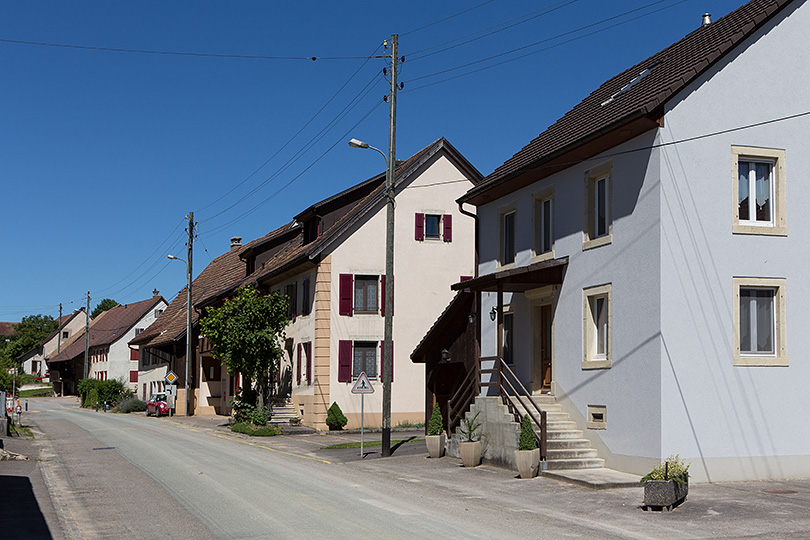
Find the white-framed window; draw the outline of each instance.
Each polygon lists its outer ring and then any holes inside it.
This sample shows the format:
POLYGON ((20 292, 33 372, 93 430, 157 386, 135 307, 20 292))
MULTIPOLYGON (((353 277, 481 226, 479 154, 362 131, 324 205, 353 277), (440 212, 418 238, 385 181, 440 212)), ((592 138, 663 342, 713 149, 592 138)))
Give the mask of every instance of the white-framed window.
POLYGON ((535 196, 534 213, 534 258, 537 259, 553 258, 554 238, 554 191, 552 187, 535 196))
POLYGON ((441 228, 440 230, 442 216, 437 214, 425 214, 425 218, 424 235, 426 239, 432 239, 439 240, 441 237, 441 228))
POLYGON ((733 204, 733 217, 732 232, 736 234, 787 235, 785 212, 785 150, 739 146, 732 146, 733 204))
POLYGON ((733 281, 734 295, 734 364, 742 366, 788 366, 786 347, 786 309, 785 302, 786 280, 782 278, 755 278, 735 277, 733 281))
POLYGON ((368 377, 372 379, 377 378, 377 356, 378 342, 371 342, 355 341, 353 347, 353 361, 352 376, 354 380, 359 377, 361 372, 365 372, 368 377))
POLYGON ((611 243, 613 226, 612 221, 612 164, 608 163, 599 166, 587 172, 585 179, 585 219, 583 249, 588 249, 611 243))
POLYGON ((611 326, 612 322, 611 309, 612 284, 607 284, 589 288, 583 290, 583 369, 598 369, 611 367, 612 357, 611 351, 612 343, 612 335, 611 326))
POLYGON ((513 209, 500 214, 500 238, 499 245, 500 265, 505 266, 510 265, 515 263, 516 253, 516 213, 513 209))

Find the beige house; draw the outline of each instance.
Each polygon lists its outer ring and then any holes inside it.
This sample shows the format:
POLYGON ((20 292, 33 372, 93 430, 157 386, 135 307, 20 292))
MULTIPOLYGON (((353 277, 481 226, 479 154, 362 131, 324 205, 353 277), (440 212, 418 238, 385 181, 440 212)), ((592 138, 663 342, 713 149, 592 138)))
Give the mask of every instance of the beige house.
POLYGON ((46 360, 62 351, 61 348, 71 342, 71 337, 85 329, 87 316, 83 308, 82 308, 62 317, 58 321, 59 325, 57 329, 40 343, 22 355, 17 359, 22 365, 24 373, 44 375, 47 371, 46 360))

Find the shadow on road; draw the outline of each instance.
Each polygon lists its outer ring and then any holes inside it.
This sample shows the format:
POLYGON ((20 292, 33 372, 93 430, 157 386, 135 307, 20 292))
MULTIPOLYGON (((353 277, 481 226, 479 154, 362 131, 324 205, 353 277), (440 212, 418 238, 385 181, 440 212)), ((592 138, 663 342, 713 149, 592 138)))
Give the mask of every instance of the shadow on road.
POLYGON ((0 492, 3 498, 3 510, 0 514, 0 529, 4 538, 47 539, 51 540, 52 536, 34 494, 32 485, 28 477, 0 475, 0 492))

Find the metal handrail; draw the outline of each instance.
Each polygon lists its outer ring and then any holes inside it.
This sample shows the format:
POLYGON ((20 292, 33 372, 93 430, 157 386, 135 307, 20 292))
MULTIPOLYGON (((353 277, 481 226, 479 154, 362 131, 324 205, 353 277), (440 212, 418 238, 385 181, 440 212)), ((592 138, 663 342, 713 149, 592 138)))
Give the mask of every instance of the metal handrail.
POLYGON ((509 377, 501 377, 501 386, 499 389, 502 395, 511 407, 517 420, 521 420, 517 411, 518 407, 514 403, 505 383, 509 385, 511 392, 529 416, 532 421, 540 430, 540 435, 535 430, 535 436, 540 449, 541 459, 545 460, 547 456, 547 413, 540 408, 520 381, 508 365, 501 358, 500 363, 501 371, 509 377), (524 403, 522 397, 526 398, 531 407, 524 403), (523 392, 523 396, 518 392, 518 388, 523 392), (513 383, 513 379, 517 384, 517 389, 513 383), (537 416, 533 413, 536 412, 537 416))

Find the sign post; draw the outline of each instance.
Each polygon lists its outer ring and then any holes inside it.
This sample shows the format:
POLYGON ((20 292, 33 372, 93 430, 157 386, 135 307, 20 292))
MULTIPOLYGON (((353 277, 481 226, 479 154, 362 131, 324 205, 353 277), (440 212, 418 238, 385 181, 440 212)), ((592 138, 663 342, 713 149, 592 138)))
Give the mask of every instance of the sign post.
POLYGON ((364 458, 364 399, 365 395, 374 393, 374 390, 365 372, 361 372, 361 373, 351 390, 352 394, 361 394, 361 444, 360 451, 361 458, 364 458))

